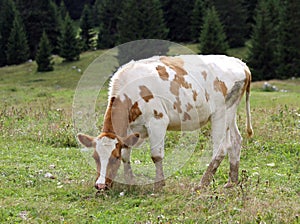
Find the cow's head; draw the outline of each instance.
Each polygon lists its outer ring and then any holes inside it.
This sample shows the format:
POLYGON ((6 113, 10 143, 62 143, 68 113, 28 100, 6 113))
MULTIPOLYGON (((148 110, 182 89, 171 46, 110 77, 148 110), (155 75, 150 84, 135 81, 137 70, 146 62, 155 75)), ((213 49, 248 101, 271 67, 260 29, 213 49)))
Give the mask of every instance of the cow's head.
POLYGON ((93 137, 83 134, 78 134, 78 141, 85 146, 90 148, 94 148, 94 152, 93 156, 95 160, 97 168, 97 173, 98 173, 95 185, 96 189, 100 190, 104 190, 109 189, 112 185, 114 179, 120 166, 121 160, 121 154, 122 148, 127 148, 135 144, 139 138, 139 134, 134 134, 130 135, 125 138, 120 138, 113 134, 107 133, 103 133, 97 137, 93 137))

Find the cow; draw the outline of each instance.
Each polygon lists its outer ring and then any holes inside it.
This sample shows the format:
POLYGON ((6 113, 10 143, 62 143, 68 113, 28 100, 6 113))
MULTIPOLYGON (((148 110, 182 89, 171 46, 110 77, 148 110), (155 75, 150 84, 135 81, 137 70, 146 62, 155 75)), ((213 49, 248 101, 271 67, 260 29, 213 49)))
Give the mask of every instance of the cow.
POLYGON ((165 185, 163 168, 164 148, 164 139, 167 131, 192 131, 200 128, 209 122, 211 123, 211 133, 213 152, 212 158, 196 189, 207 187, 210 183, 223 158, 228 154, 230 165, 229 178, 224 187, 231 187, 238 183, 238 175, 242 138, 236 122, 237 109, 242 97, 246 92, 246 130, 249 137, 253 134, 250 111, 250 92, 251 74, 249 69, 245 63, 236 58, 223 55, 181 55, 177 56, 157 56, 136 61, 132 61, 121 67, 116 71, 111 80, 107 107, 104 117, 103 127, 99 136, 93 137, 81 133, 77 135, 79 142, 86 147, 94 147, 94 156, 97 168, 97 177, 95 185, 96 189, 101 190, 110 189, 122 161, 124 165, 124 177, 127 183, 134 183, 134 176, 130 163, 130 156, 132 147, 141 143, 145 138, 149 138, 151 153, 151 157, 156 169, 155 188, 159 189, 165 185))

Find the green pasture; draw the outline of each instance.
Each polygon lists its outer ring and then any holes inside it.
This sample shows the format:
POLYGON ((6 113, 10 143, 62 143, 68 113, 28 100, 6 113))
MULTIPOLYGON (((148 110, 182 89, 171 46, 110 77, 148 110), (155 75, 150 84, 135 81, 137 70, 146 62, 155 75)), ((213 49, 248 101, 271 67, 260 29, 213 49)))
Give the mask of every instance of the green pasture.
MULTIPOLYGON (((178 223, 300 223, 300 79, 269 82, 284 91, 266 92, 262 90, 263 82, 253 83, 251 97, 252 122, 255 133, 253 139, 247 139, 245 132, 245 104, 243 99, 238 112, 238 123, 244 139, 241 159, 239 185, 230 189, 222 188, 227 180, 229 168, 228 159, 224 160, 216 174, 214 180, 208 189, 196 192, 192 190, 199 182, 205 166, 199 161, 210 147, 208 128, 204 128, 195 140, 196 144, 195 150, 186 163, 166 180, 166 185, 162 191, 154 192, 151 185, 133 186, 129 187, 122 184, 116 184, 110 192, 98 195, 93 187, 96 174, 94 168, 84 156, 76 140, 73 128, 72 113, 73 98, 78 81, 88 65, 102 53, 101 51, 82 53, 80 62, 64 63, 61 58, 55 57, 55 70, 47 73, 37 73, 35 61, 21 65, 0 68, 0 213, 0 223, 178 223)), ((168 133, 166 145, 166 155, 178 146, 178 133, 168 133)), ((150 154, 141 151, 133 152, 132 160, 151 164, 150 154)), ((100 104, 98 109, 101 116, 105 109, 107 87, 99 93, 100 104)), ((230 52, 234 55, 241 52, 237 50, 230 52)), ((191 140, 183 140, 183 145, 191 140)))

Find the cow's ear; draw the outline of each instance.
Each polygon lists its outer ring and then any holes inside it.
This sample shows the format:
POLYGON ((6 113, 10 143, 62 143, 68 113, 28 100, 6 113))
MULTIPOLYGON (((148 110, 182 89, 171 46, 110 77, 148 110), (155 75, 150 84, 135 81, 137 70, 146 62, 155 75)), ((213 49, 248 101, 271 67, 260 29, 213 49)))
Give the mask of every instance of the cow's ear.
POLYGON ((77 136, 80 143, 85 146, 89 148, 97 146, 96 145, 95 138, 88 135, 82 134, 80 132, 77 136))
POLYGON ((131 147, 136 144, 139 138, 139 133, 136 133, 132 134, 123 139, 123 147, 131 147))

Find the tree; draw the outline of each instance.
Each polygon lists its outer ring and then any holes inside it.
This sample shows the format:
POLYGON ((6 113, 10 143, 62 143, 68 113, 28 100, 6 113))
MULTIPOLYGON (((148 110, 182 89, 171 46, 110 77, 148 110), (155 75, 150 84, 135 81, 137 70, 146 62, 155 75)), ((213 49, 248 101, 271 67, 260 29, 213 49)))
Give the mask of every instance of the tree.
POLYGON ((218 14, 214 6, 209 9, 208 9, 204 18, 204 22, 203 27, 201 31, 200 38, 200 43, 199 48, 202 54, 226 54, 226 52, 228 48, 228 44, 226 40, 226 36, 223 30, 223 26, 221 22, 220 21, 218 14))
POLYGON ((90 5, 95 1, 93 0, 82 0, 78 1, 70 0, 63 0, 66 7, 69 13, 70 18, 72 18, 72 20, 76 20, 80 19, 82 12, 83 9, 86 4, 90 5))
POLYGON ((38 49, 36 57, 36 61, 38 66, 37 71, 40 72, 51 71, 55 68, 53 68, 52 57, 52 49, 50 43, 50 42, 45 31, 44 31, 40 40, 38 49))
POLYGON ((246 38, 249 38, 251 36, 252 30, 252 26, 255 22, 254 20, 255 10, 258 3, 258 0, 254 0, 248 1, 250 0, 242 0, 242 3, 241 3, 245 11, 246 19, 246 30, 247 30, 246 34, 246 38))
MULTIPOLYGON (((103 49, 114 47, 116 45, 118 37, 118 32, 117 28, 118 18, 121 12, 122 8, 120 6, 124 0, 104 0, 100 1, 97 1, 98 6, 95 6, 98 10, 97 14, 99 15, 99 31, 98 35, 97 44, 98 48, 103 49)), ((131 13, 126 12, 129 14, 131 13)))
POLYGON ((168 51, 168 47, 164 44, 161 45, 161 41, 149 41, 144 39, 165 39, 167 36, 168 30, 165 25, 163 17, 163 14, 159 0, 125 0, 122 9, 118 25, 119 37, 118 42, 120 44, 136 40, 144 40, 146 41, 141 41, 133 43, 130 43, 125 46, 119 46, 119 54, 118 58, 121 65, 133 59, 136 60, 153 56, 154 55, 164 54, 168 51), (157 46, 151 44, 155 42, 157 46), (130 14, 127 12, 130 11, 130 14))
POLYGON ((16 0, 17 6, 19 10, 23 20, 26 30, 28 38, 29 48, 30 46, 30 57, 33 58, 35 57, 39 42, 44 29, 48 35, 50 42, 53 47, 53 50, 56 50, 56 46, 57 46, 60 27, 59 22, 59 18, 56 6, 51 0, 42 0, 44 1, 36 0, 30 0, 32 1, 24 0, 16 0))
POLYGON ((203 23, 203 18, 207 9, 210 7, 211 7, 210 1, 208 0, 196 0, 194 6, 192 13, 191 20, 191 37, 193 41, 197 42, 200 34, 203 23))
POLYGON ((61 19, 65 18, 68 12, 68 11, 65 5, 64 1, 61 1, 58 8, 58 12, 59 16, 61 19))
POLYGON ((278 33, 277 38, 278 36, 278 62, 279 66, 277 67, 277 71, 278 77, 282 78, 299 77, 300 75, 300 43, 299 39, 300 27, 300 1, 296 0, 282 0, 283 6, 281 5, 282 10, 280 16, 280 24, 278 33))
POLYGON ((241 0, 213 0, 214 4, 224 27, 224 30, 226 34, 228 43, 230 47, 234 48, 235 47, 240 47, 245 45, 245 42, 248 30, 246 24, 246 11, 243 7, 241 0))
POLYGON ((102 1, 104 0, 95 0, 95 2, 93 6, 92 5, 93 19, 94 17, 93 22, 95 26, 95 27, 99 27, 100 25, 101 19, 101 15, 98 13, 101 12, 102 8, 102 1))
POLYGON ((58 42, 61 26, 61 21, 59 17, 59 13, 58 8, 56 4, 50 0, 51 1, 41 1, 44 3, 41 3, 40 7, 41 15, 39 15, 43 18, 41 21, 40 26, 44 29, 39 30, 40 34, 40 39, 42 34, 45 31, 52 47, 52 53, 58 54, 59 53, 58 42))
POLYGON ((80 21, 80 29, 81 27, 80 35, 82 43, 82 50, 85 51, 93 48, 93 39, 95 35, 94 31, 93 30, 93 26, 92 13, 90 7, 87 5, 85 5, 82 14, 80 21))
POLYGON ((166 23, 166 25, 169 29, 168 37, 171 41, 184 42, 192 41, 193 40, 191 36, 191 18, 195 0, 184 0, 186 1, 178 0, 161 0, 164 14, 164 18, 166 23))
POLYGON ((79 40, 77 39, 77 35, 76 30, 73 25, 73 22, 68 13, 67 14, 64 20, 63 28, 61 32, 60 47, 60 51, 59 55, 67 61, 70 61, 79 60, 80 56, 80 51, 79 40))
POLYGON ((19 64, 24 62, 29 59, 29 46, 28 48, 26 33, 21 18, 18 13, 17 15, 16 13, 13 23, 9 38, 8 39, 6 55, 7 55, 7 64, 11 65, 12 64, 19 64))
POLYGON ((273 24, 271 19, 270 12, 270 6, 269 1, 263 1, 261 0, 258 5, 256 12, 255 19, 255 24, 253 28, 253 33, 251 39, 251 43, 250 50, 248 58, 248 63, 252 70, 253 80, 266 80, 274 78, 276 75, 276 51, 277 47, 274 41, 274 28, 277 24, 273 24))
POLYGON ((3 1, 0 6, 0 55, 0 66, 6 65, 7 63, 7 58, 6 54, 7 48, 7 43, 12 29, 12 25, 15 18, 16 12, 16 8, 14 2, 11 0, 3 0, 3 1))
POLYGON ((159 0, 141 0, 137 1, 133 0, 125 0, 123 5, 121 14, 120 15, 120 19, 117 26, 119 33, 118 43, 123 43, 128 42, 133 40, 146 39, 166 39, 168 32, 164 20, 160 2, 159 0), (129 10, 132 13, 128 13, 129 10))

